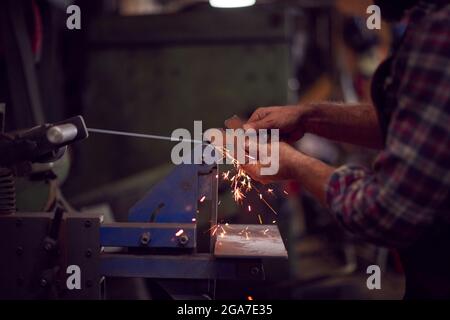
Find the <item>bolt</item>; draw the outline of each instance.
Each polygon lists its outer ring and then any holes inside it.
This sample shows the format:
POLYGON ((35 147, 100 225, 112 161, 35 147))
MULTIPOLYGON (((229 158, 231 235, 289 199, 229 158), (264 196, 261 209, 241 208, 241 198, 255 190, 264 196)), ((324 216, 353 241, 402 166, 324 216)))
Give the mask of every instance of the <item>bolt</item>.
POLYGON ((91 227, 92 224, 90 220, 86 220, 84 224, 85 227, 87 228, 91 227))
POLYGON ((252 267, 250 270, 251 275, 255 276, 259 274, 260 273, 260 269, 259 268, 255 266, 256 267, 252 267))
POLYGON ((141 245, 146 246, 149 244, 151 237, 150 232, 146 232, 142 233, 140 240, 141 245))
POLYGON ((46 242, 44 245, 44 250, 47 251, 47 252, 52 250, 53 246, 50 242, 46 242))
POLYGON ((89 258, 92 256, 92 250, 91 249, 87 249, 85 253, 85 256, 89 258))
POLYGON ((187 245, 187 244, 189 241, 189 237, 185 234, 184 233, 182 234, 178 237, 178 241, 179 245, 183 246, 187 245))
POLYGON ((48 283, 48 281, 44 278, 43 277, 40 281, 40 286, 42 287, 46 287, 48 283))
POLYGON ((16 252, 18 256, 21 256, 22 255, 24 251, 23 247, 19 246, 18 248, 17 246, 16 252))

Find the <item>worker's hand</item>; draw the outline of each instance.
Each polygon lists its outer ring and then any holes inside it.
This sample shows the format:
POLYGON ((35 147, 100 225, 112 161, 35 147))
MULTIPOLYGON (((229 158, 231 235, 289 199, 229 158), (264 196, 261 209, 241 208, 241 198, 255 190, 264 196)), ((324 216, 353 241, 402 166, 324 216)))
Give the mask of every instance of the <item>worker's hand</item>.
MULTIPOLYGON (((296 166, 300 165, 302 154, 286 142, 278 142, 278 155, 276 155, 277 151, 273 144, 261 145, 260 143, 257 148, 267 147, 268 153, 267 151, 268 157, 254 164, 248 164, 242 165, 242 168, 249 174, 251 178, 264 184, 281 181, 295 179, 296 166), (269 174, 264 174, 262 168, 269 169, 277 168, 276 172, 269 174)), ((273 169, 268 171, 274 171, 273 169)), ((249 146, 247 146, 248 151, 249 146)))
POLYGON ((294 142, 300 139, 305 132, 302 123, 306 114, 310 109, 308 106, 275 106, 271 107, 267 107, 259 108, 253 113, 248 121, 243 126, 244 129, 253 129, 257 130, 262 129, 279 129, 281 139, 288 142, 294 142))

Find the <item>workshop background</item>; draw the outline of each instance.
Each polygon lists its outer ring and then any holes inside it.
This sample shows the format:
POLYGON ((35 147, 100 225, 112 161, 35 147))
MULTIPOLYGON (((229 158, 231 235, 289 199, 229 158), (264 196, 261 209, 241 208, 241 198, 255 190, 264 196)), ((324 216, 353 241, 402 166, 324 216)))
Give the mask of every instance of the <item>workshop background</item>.
MULTIPOLYGON (((371 0, 313 0, 281 1, 257 0, 254 6, 231 9, 215 8, 206 0, 101 0, 95 1, 31 0, 9 1, 11 12, 22 18, 9 17, 2 8, 2 42, 0 48, 0 102, 6 102, 5 132, 45 122, 54 122, 81 114, 89 127, 169 136, 175 128, 193 129, 193 120, 202 120, 204 128, 223 127, 224 120, 236 114, 245 119, 258 107, 330 100, 350 102, 369 101, 370 77, 401 34, 404 25, 383 25, 381 30, 366 29, 367 9, 371 0), (81 9, 81 30, 68 30, 66 7, 76 3, 81 9), (8 22, 16 28, 20 19, 25 22, 26 34, 8 32, 8 22)), ((404 288, 402 270, 396 252, 355 241, 296 183, 272 186, 277 196, 270 200, 277 215, 255 199, 255 208, 265 222, 278 225, 289 256, 287 265, 270 265, 270 277, 264 282, 216 281, 215 298, 269 299, 401 299, 404 288), (366 267, 376 263, 382 268, 382 290, 368 290, 366 267)), ((43 211, 59 186, 69 205, 80 211, 102 213, 107 221, 126 221, 129 209, 146 194, 150 187, 166 176, 173 166, 170 159, 172 142, 91 134, 87 140, 73 145, 55 169, 58 176, 57 185, 27 178, 17 181, 17 208, 23 211, 43 211)), ((350 162, 370 165, 374 152, 307 135, 296 145, 299 149, 335 166, 350 162)), ((113 279, 108 284, 107 299, 139 299, 164 298, 164 292, 149 279, 113 279)), ((228 183, 219 186, 219 220, 223 223, 258 224, 258 216, 249 214, 232 200, 228 183)))

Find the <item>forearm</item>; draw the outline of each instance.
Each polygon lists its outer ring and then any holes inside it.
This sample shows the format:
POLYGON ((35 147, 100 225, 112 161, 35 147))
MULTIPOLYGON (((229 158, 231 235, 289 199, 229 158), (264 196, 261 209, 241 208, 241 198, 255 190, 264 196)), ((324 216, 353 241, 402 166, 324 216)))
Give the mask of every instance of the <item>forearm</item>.
POLYGON ((315 134, 329 139, 377 149, 381 149, 384 145, 376 111, 370 104, 350 105, 346 105, 329 102, 313 104, 307 106, 308 110, 302 118, 302 126, 306 132, 315 134))
POLYGON ((322 205, 326 206, 326 186, 331 176, 335 169, 320 161, 311 157, 305 155, 299 152, 291 157, 291 174, 292 178, 299 182, 302 186, 316 198, 322 205))

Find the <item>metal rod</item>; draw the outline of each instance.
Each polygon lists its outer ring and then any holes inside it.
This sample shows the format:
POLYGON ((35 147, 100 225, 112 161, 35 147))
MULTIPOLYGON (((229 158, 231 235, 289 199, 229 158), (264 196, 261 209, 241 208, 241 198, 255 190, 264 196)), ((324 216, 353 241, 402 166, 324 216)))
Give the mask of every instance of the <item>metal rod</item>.
POLYGON ((88 131, 94 133, 100 133, 104 134, 117 135, 133 137, 144 138, 149 139, 164 140, 178 142, 188 142, 207 145, 209 144, 205 141, 196 140, 188 139, 175 138, 167 136, 156 135, 146 134, 127 132, 122 131, 110 130, 91 128, 87 128, 88 131))

